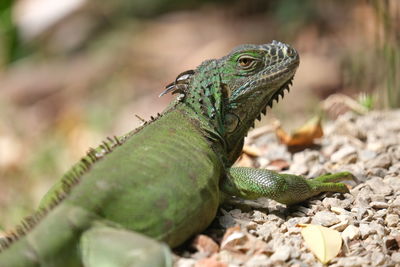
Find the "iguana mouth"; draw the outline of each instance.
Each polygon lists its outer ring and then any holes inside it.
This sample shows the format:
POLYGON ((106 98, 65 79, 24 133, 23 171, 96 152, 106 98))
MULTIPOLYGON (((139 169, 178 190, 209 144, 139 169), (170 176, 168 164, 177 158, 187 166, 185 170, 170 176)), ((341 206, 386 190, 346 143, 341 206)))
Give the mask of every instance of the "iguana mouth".
POLYGON ((278 104, 279 100, 279 96, 281 96, 281 99, 283 99, 285 94, 285 89, 288 93, 290 91, 290 87, 294 78, 294 75, 283 84, 279 89, 275 91, 268 101, 266 101, 265 105, 264 105, 259 114, 256 118, 255 120, 261 120, 261 114, 266 115, 268 105, 271 109, 272 108, 274 99, 278 104))

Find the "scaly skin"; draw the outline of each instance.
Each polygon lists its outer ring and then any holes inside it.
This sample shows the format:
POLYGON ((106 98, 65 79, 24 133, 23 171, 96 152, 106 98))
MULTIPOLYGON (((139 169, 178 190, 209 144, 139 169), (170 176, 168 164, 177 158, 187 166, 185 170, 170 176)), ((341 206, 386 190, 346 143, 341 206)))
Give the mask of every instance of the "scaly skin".
POLYGON ((327 175, 311 180, 306 180, 302 177, 249 168, 231 168, 241 151, 245 135, 256 119, 290 84, 299 63, 297 52, 287 45, 275 41, 266 45, 242 45, 223 58, 205 61, 195 70, 181 73, 162 95, 169 92, 181 94, 161 115, 121 138, 109 139, 96 150, 92 150, 57 183, 44 198, 37 213, 25 220, 23 224, 2 243, 3 251, 0 255, 0 266, 171 266, 171 256, 167 246, 176 247, 195 234, 204 230, 213 220, 223 195, 227 194, 248 198, 266 196, 287 204, 297 203, 324 191, 348 192, 346 185, 335 182, 351 176, 347 173, 327 175))

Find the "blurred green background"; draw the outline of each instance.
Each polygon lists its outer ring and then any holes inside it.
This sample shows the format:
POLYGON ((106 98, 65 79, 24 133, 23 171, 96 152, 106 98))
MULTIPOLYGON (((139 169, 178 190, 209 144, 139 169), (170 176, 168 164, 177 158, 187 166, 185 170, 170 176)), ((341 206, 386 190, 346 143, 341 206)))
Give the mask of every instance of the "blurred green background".
POLYGON ((121 135, 141 124, 134 114, 146 119, 164 109, 172 97, 156 97, 180 72, 197 67, 203 60, 224 55, 237 45, 244 43, 267 43, 274 39, 292 44, 300 53, 301 63, 290 94, 272 111, 287 125, 296 126, 320 109, 320 102, 333 94, 341 93, 352 97, 368 108, 396 108, 400 106, 400 0, 360 0, 356 1, 324 0, 221 0, 217 1, 181 0, 125 0, 105 1, 83 0, 1 0, 0 5, 0 228, 9 228, 34 209, 41 197, 60 176, 91 147, 95 146, 108 135, 121 135))

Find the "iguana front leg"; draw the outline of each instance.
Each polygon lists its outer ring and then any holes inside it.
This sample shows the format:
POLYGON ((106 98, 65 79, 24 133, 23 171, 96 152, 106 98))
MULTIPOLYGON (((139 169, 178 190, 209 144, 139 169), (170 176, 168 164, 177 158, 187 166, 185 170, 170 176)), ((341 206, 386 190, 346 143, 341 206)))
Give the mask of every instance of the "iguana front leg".
POLYGON ((343 172, 332 174, 326 174, 313 179, 305 179, 304 177, 290 174, 280 174, 276 172, 264 169, 259 169, 243 167, 236 167, 228 169, 227 176, 222 185, 222 191, 229 195, 239 196, 245 199, 255 199, 261 197, 266 197, 287 205, 295 204, 310 198, 323 192, 331 192, 348 193, 349 191, 345 184, 337 182, 345 180, 351 180, 355 178, 350 172, 343 172))

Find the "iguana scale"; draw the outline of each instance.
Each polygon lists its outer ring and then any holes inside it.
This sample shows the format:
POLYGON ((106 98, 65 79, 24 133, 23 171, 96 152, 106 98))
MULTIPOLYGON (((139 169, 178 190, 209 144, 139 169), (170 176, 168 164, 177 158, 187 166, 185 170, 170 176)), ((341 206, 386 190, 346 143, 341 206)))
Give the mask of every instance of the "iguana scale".
POLYGON ((289 87, 299 64, 299 54, 288 45, 273 40, 271 44, 239 46, 226 56, 219 59, 207 60, 194 70, 183 72, 167 88, 163 94, 171 92, 180 94, 164 112, 142 126, 122 137, 109 138, 97 148, 92 150, 79 162, 46 194, 37 212, 26 219, 1 242, 0 267, 33 266, 171 266, 171 254, 168 247, 176 247, 195 234, 204 230, 214 218, 219 205, 226 195, 247 198, 268 197, 289 205, 303 201, 324 191, 348 192, 347 186, 337 181, 351 178, 351 174, 347 172, 323 176, 310 180, 295 175, 281 174, 266 170, 231 167, 242 151, 244 138, 256 119, 289 87))

